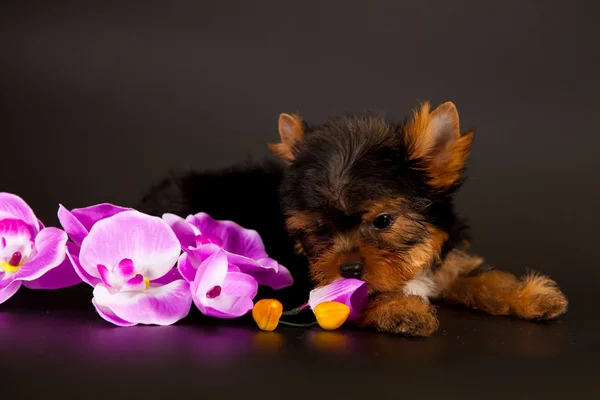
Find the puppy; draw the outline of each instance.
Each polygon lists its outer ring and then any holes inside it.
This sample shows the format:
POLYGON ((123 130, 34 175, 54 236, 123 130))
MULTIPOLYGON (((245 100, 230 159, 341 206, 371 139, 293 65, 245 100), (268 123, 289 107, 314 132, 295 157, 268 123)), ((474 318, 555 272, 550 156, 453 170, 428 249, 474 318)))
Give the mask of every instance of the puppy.
POLYGON ((566 311, 567 300, 554 281, 542 275, 530 274, 520 278, 486 265, 481 257, 468 253, 468 227, 456 216, 452 198, 463 182, 463 174, 474 135, 473 130, 461 135, 458 113, 454 104, 447 102, 432 110, 427 102, 401 123, 389 122, 376 115, 347 115, 313 127, 296 115, 282 114, 279 119, 280 142, 268 146, 282 162, 234 167, 223 171, 174 175, 153 188, 143 199, 137 209, 155 215, 171 212, 182 216, 203 211, 218 219, 228 219, 261 233, 268 253, 290 269, 295 278, 293 301, 305 300, 312 285, 325 285, 341 277, 362 279, 368 284, 370 297, 360 325, 386 332, 415 336, 430 336, 439 326, 432 300, 438 299, 476 309, 495 315, 510 315, 526 319, 553 319, 566 311))

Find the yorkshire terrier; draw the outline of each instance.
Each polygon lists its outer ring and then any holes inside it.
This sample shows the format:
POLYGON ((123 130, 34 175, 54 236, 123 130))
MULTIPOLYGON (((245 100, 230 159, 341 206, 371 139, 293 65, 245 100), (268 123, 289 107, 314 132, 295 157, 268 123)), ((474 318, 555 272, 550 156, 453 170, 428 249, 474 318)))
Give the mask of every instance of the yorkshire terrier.
POLYGON ((309 125, 298 115, 281 114, 279 118, 280 143, 268 145, 279 160, 256 165, 239 166, 216 172, 189 172, 172 176, 151 189, 137 209, 157 216, 168 212, 184 216, 202 211, 215 218, 233 220, 245 227, 257 230, 263 238, 268 253, 291 270, 295 280, 295 301, 306 300, 310 286, 325 285, 341 277, 361 279, 368 284, 369 300, 359 325, 387 332, 415 336, 430 336, 439 326, 433 299, 461 305, 496 315, 508 315, 531 320, 553 319, 567 311, 567 300, 554 281, 545 276, 531 273, 520 278, 484 264, 484 259, 468 252, 468 227, 455 213, 453 197, 464 181, 464 170, 474 135, 472 130, 461 134, 457 109, 453 103, 447 102, 432 110, 427 102, 421 105, 405 121, 398 123, 373 115, 350 115, 334 119, 320 125, 309 125))

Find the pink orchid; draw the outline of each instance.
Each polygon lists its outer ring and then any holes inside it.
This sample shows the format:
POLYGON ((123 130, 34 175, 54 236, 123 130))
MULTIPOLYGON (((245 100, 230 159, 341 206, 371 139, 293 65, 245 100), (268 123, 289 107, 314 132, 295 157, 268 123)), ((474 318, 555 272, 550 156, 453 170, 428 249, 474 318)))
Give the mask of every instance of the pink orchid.
POLYGON ((99 221, 125 211, 131 210, 130 208, 126 208, 106 203, 104 203, 82 208, 75 208, 70 211, 61 205, 59 205, 58 218, 63 228, 72 241, 67 243, 67 251, 69 259, 71 260, 75 271, 79 276, 82 281, 94 287, 100 280, 86 273, 81 267, 78 261, 80 249, 83 240, 87 236, 94 225, 99 221))
MULTIPOLYGON (((248 275, 243 273, 235 266, 228 263, 227 256, 223 250, 219 249, 197 266, 190 287, 194 303, 203 314, 220 318, 237 318, 247 313, 253 308, 253 298, 257 295, 258 285, 255 279, 248 275)), ((194 266, 188 265, 184 270, 186 274, 184 278, 189 279, 194 266)), ((180 258, 184 264, 190 261, 185 254, 180 258)))
MULTIPOLYGON (((254 230, 244 228, 232 221, 219 221, 212 219, 207 213, 197 213, 184 219, 173 214, 164 214, 163 218, 171 227, 179 239, 186 258, 196 258, 190 263, 198 265, 220 249, 227 257, 228 263, 238 268, 240 272, 251 276, 260 284, 269 286, 277 290, 293 285, 293 279, 289 271, 275 260, 268 257, 260 235, 254 230)), ((191 264, 185 262, 183 268, 191 264)), ((183 270, 181 274, 186 275, 183 270)))
POLYGON ((81 249, 78 257, 71 254, 72 261, 94 287, 92 303, 102 318, 118 326, 132 326, 138 324, 170 325, 185 317, 191 308, 192 298, 189 288, 189 283, 182 277, 174 266, 181 252, 179 241, 171 229, 162 219, 143 214, 134 210, 125 210, 95 222, 81 242, 81 249))
POLYGON ((0 196, 0 304, 12 297, 22 285, 32 289, 56 289, 71 286, 81 282, 66 257, 65 246, 67 239, 66 233, 59 229, 50 227, 46 228, 23 199, 13 194, 2 192, 0 196))

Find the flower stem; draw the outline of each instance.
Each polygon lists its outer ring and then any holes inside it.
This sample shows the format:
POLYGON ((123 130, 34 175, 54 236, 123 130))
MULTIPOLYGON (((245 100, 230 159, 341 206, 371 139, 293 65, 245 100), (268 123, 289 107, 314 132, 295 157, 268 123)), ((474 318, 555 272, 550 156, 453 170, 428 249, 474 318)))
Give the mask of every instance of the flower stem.
POLYGON ((304 324, 300 324, 292 323, 280 320, 278 324, 290 326, 294 327, 305 328, 311 327, 317 325, 318 323, 319 322, 315 321, 311 323, 304 324))
POLYGON ((305 310, 309 308, 308 302, 298 307, 282 313, 282 316, 287 316, 296 315, 305 310))

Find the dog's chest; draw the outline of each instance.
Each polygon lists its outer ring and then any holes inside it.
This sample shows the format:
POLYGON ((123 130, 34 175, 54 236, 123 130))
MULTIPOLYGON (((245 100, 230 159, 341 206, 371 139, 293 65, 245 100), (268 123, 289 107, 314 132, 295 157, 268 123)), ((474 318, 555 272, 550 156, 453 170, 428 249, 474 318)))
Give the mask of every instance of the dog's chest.
POLYGON ((413 295, 421 297, 426 301, 429 302, 429 299, 437 297, 438 293, 438 288, 436 284, 426 271, 423 271, 413 279, 407 282, 404 287, 403 291, 405 295, 413 295))

